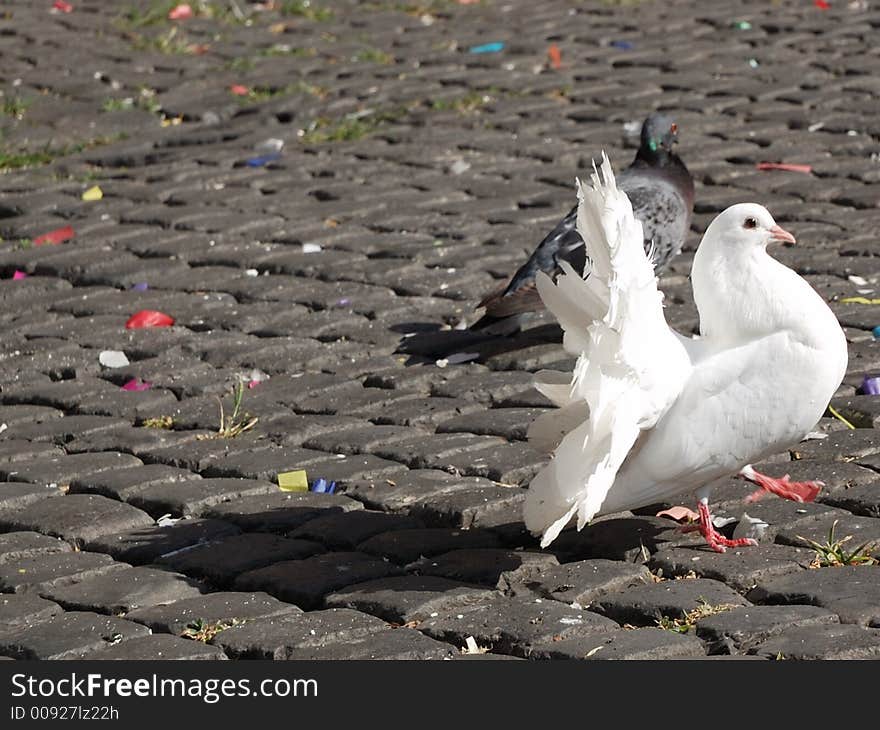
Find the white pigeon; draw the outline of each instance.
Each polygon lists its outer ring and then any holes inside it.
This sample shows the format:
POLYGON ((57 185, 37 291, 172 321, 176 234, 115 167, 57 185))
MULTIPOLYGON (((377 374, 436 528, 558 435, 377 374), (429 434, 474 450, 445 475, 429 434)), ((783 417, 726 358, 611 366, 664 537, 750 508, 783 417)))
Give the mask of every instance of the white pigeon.
POLYGON ((537 277, 538 293, 564 329, 564 347, 578 358, 573 373, 540 371, 535 386, 560 408, 540 416, 530 427, 529 438, 538 447, 556 454, 531 482, 524 510, 525 526, 547 547, 576 515, 579 530, 595 517, 697 493, 701 532, 711 548, 721 553, 728 547, 755 543, 748 539, 728 540, 713 528, 707 502, 713 484, 737 474, 765 490, 795 501, 812 501, 818 492, 821 482, 792 482, 759 474, 749 465, 792 445, 813 429, 846 372, 847 348, 843 332, 830 308, 805 280, 766 253, 769 242, 796 242, 760 204, 737 204, 722 212, 707 229, 693 262, 692 281, 702 336, 687 339, 667 326, 652 264, 644 250, 641 224, 634 218, 630 201, 617 187, 609 161, 603 153, 601 173, 594 171, 591 188, 579 183, 578 232, 594 245, 583 279, 567 264, 555 283, 544 273, 537 277))

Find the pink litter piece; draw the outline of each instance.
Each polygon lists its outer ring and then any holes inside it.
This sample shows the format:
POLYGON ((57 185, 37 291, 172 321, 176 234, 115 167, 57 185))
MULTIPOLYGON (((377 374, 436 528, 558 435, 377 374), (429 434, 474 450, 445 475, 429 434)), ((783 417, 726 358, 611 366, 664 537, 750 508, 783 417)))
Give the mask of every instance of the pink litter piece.
POLYGON ((69 225, 41 235, 33 240, 33 244, 36 246, 47 244, 57 245, 71 238, 75 235, 72 226, 69 225))
POLYGON ((134 392, 139 392, 147 390, 152 387, 152 382, 144 381, 138 378, 133 378, 120 387, 122 390, 134 392))
POLYGON ((234 84, 229 87, 230 92, 235 95, 240 96, 244 96, 249 94, 250 90, 246 86, 238 84, 234 84))
POLYGON ((691 522, 699 519, 699 514, 696 512, 684 506, 674 506, 674 507, 661 511, 656 514, 657 517, 666 517, 679 522, 686 521, 691 522))
POLYGON ((761 162, 756 165, 757 169, 762 171, 769 170, 779 170, 795 172, 807 174, 811 174, 812 168, 810 165, 787 163, 761 162))
POLYGON ((193 10, 189 4, 180 4, 171 9, 168 14, 168 18, 171 20, 185 20, 193 17, 193 10))
POLYGON ((28 277, 28 274, 22 271, 18 270, 16 270, 13 275, 12 278, 14 280, 20 280, 28 277))
POLYGON ((74 9, 72 5, 64 0, 56 0, 53 4, 53 9, 60 12, 67 13, 71 13, 74 9))

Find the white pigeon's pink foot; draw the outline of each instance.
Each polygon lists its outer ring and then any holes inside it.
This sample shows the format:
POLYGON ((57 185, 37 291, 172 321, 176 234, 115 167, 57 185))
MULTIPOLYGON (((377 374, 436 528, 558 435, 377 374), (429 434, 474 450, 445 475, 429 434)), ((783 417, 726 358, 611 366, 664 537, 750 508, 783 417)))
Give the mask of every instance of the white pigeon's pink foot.
POLYGON ((820 481, 791 482, 788 474, 778 479, 756 472, 752 467, 745 467, 738 476, 757 485, 761 488, 744 498, 747 503, 755 502, 770 493, 789 500, 801 503, 814 501, 824 483, 820 481))
POLYGON ((698 505, 700 520, 699 529, 710 548, 716 552, 723 553, 730 547, 756 546, 758 544, 756 540, 749 538, 728 539, 716 530, 712 522, 711 516, 707 504, 701 500, 698 505))

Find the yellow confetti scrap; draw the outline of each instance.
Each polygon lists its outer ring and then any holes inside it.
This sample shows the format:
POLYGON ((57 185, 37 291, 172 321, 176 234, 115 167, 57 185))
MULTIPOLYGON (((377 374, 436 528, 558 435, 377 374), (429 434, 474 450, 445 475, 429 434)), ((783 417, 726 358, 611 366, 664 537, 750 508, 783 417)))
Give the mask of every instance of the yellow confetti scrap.
POLYGON ((279 473, 277 477, 278 484, 281 491, 292 492, 307 492, 309 488, 306 470, 297 470, 289 472, 279 473))
POLYGON ((95 185, 87 190, 82 194, 82 200, 90 202, 100 200, 103 198, 103 191, 99 186, 95 185))

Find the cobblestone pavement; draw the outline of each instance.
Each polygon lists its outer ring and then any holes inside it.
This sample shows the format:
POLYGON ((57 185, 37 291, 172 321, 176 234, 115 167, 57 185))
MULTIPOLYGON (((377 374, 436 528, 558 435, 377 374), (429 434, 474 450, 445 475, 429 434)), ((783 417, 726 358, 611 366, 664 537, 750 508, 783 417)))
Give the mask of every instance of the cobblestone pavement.
MULTIPOLYGON (((242 0, 192 2, 193 19, 167 20, 174 3, 72 1, 73 12, 51 11, 51 0, 3 2, 0 246, 0 655, 15 658, 656 658, 748 655, 770 659, 880 657, 880 581, 871 565, 809 568, 817 553, 804 541, 853 536, 846 548, 880 537, 880 398, 856 394, 865 375, 880 371, 879 307, 843 299, 880 297, 880 74, 880 12, 874 3, 833 0, 826 11, 809 2, 576 2, 284 1, 267 10, 242 0), (768 472, 826 481, 818 503, 801 505, 768 498, 746 509, 769 524, 761 547, 715 555, 652 508, 599 521, 541 551, 520 522, 524 488, 545 459, 525 443, 525 427, 548 404, 531 386, 532 371, 568 363, 555 325, 544 315, 516 338, 479 337, 463 330, 480 298, 514 268, 574 199, 573 180, 603 148, 621 169, 634 153, 625 125, 656 109, 673 111, 681 129, 681 153, 697 179, 697 211, 686 250, 663 279, 671 324, 689 332, 697 322, 686 276, 699 235, 715 213, 736 202, 761 200, 800 243, 776 252, 830 300, 850 342, 850 368, 833 404, 855 429, 830 416, 817 427, 828 437, 808 440, 764 465, 768 472), (242 409, 259 422, 233 438, 219 435, 218 395, 230 412, 234 384, 271 376, 244 394, 242 409), (339 484, 337 494, 280 491, 277 474, 301 469, 339 484), (129 316, 146 308, 174 317, 174 327, 125 329, 129 316), (812 165, 812 173, 756 169, 760 161, 812 165), (129 365, 103 366, 101 352, 122 350, 129 365), (55 246, 39 237, 69 226, 73 236, 55 246), (136 377, 153 384, 141 392, 120 388, 136 377), (471 47, 503 41, 501 51, 474 53, 471 47), (552 43, 561 51, 561 68, 547 54, 552 43), (82 199, 96 185, 103 198, 82 199)), ((745 485, 734 481, 716 492, 718 515, 742 518, 745 485)))

